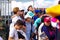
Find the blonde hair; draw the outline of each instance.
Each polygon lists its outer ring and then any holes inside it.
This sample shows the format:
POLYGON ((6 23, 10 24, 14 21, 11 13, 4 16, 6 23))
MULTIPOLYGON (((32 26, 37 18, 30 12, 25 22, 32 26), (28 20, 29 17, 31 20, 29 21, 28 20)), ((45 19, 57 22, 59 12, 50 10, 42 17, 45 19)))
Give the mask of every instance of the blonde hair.
POLYGON ((16 6, 13 10, 14 14, 16 14, 19 10, 18 6, 17 8, 16 6))

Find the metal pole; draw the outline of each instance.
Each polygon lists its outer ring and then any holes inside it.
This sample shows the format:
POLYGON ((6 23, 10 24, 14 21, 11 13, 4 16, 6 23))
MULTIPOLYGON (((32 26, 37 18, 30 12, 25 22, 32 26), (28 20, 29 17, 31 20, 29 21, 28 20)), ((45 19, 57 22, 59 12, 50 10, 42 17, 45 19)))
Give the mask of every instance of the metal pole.
POLYGON ((6 23, 6 1, 4 1, 5 3, 5 15, 4 13, 5 19, 5 25, 6 23))
POLYGON ((8 1, 8 25, 9 23, 9 0, 8 1))

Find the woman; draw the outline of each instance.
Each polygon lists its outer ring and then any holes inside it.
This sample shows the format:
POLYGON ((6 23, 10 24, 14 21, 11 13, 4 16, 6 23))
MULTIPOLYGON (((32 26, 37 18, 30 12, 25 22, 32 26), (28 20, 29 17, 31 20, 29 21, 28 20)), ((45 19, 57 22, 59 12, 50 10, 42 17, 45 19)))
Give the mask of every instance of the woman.
POLYGON ((56 40, 56 36, 55 32, 56 32, 52 26, 51 25, 51 21, 50 23, 51 18, 49 17, 45 17, 44 20, 44 24, 41 30, 41 31, 45 33, 49 40, 56 40))

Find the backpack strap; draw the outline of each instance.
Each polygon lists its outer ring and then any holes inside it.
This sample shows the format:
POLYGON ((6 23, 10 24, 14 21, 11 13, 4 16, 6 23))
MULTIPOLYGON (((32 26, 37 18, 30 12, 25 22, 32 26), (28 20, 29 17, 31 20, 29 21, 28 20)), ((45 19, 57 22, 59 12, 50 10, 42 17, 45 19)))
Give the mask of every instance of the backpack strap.
POLYGON ((41 33, 42 35, 41 28, 43 27, 44 23, 41 23, 38 29, 38 40, 42 39, 40 37, 41 33))
POLYGON ((21 39, 25 39, 25 37, 18 31, 17 30, 19 40, 21 37, 21 39))

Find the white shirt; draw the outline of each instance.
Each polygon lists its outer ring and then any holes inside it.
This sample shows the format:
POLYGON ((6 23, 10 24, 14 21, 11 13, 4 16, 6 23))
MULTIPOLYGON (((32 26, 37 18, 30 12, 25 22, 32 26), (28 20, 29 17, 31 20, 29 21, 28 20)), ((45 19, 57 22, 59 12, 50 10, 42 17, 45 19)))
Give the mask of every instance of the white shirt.
POLYGON ((16 17, 12 18, 12 23, 10 25, 10 29, 11 31, 14 27, 14 23, 15 24, 17 20, 21 20, 23 19, 19 17, 21 16, 14 16, 16 17))
POLYGON ((1 38, 0 36, 0 40, 3 40, 2 36, 1 38))
POLYGON ((25 38, 25 40, 29 40, 28 39, 26 35, 26 33, 21 30, 16 30, 19 31, 25 38))
POLYGON ((13 37, 15 39, 13 40, 18 40, 18 35, 17 31, 19 31, 25 38, 25 40, 29 40, 28 39, 25 33, 26 32, 24 32, 21 30, 16 30, 14 27, 9 33, 9 37, 13 37))
POLYGON ((21 16, 14 16, 16 17, 12 18, 12 23, 16 23, 16 21, 20 19, 21 20, 23 19, 19 17, 21 16))
POLYGON ((14 23, 11 23, 10 26, 9 30, 10 28, 10 32, 14 27, 14 23))
POLYGON ((9 37, 13 37, 15 39, 13 40, 18 40, 18 36, 17 31, 14 27, 11 31, 10 29, 9 36, 9 37))

